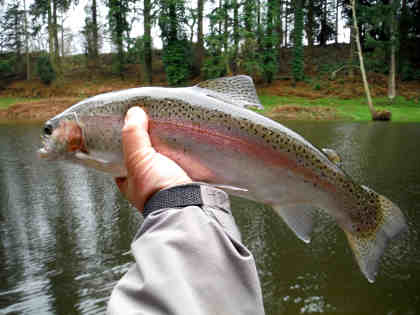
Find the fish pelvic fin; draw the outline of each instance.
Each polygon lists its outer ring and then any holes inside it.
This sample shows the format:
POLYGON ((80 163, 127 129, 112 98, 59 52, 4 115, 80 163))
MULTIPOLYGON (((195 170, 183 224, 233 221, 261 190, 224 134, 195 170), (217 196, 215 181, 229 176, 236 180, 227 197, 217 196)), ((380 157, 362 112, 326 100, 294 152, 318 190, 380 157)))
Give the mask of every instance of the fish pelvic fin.
POLYGON ((357 233, 344 230, 357 262, 362 272, 371 284, 374 282, 377 274, 380 260, 388 243, 400 233, 407 229, 407 227, 404 216, 398 206, 385 197, 375 192, 371 189, 365 186, 362 186, 371 196, 375 196, 378 201, 378 205, 381 219, 373 231, 357 233))
POLYGON ((257 95, 254 83, 251 77, 244 75, 238 75, 236 76, 219 78, 201 82, 192 88, 199 88, 207 90, 206 94, 211 97, 227 102, 240 107, 256 107, 259 109, 264 109, 257 95))
POLYGON ((300 239, 306 243, 310 243, 311 239, 310 235, 312 231, 314 223, 314 209, 312 205, 306 204, 290 204, 286 205, 273 205, 274 210, 284 221, 288 226, 297 236, 300 239))

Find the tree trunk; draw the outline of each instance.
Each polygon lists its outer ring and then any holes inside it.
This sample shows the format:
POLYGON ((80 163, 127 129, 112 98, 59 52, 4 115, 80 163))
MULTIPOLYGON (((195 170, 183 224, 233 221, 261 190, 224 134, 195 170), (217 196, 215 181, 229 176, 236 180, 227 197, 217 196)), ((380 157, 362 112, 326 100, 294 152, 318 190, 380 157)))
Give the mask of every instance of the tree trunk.
POLYGON ((283 0, 278 0, 277 3, 277 7, 278 11, 275 18, 275 27, 277 34, 277 38, 275 50, 276 50, 279 67, 280 68, 282 61, 282 52, 283 32, 283 25, 282 20, 283 16, 283 0))
POLYGON ((407 6, 407 2, 406 0, 402 0, 401 7, 401 13, 399 21, 399 53, 398 51, 399 67, 399 68, 401 72, 401 68, 408 59, 409 54, 408 41, 408 30, 410 26, 409 23, 409 16, 407 6))
POLYGON ((27 80, 30 80, 31 76, 30 69, 31 71, 30 64, 29 45, 28 35, 27 24, 27 19, 26 4, 26 0, 23 0, 24 8, 24 23, 25 41, 25 46, 26 64, 26 76, 27 80))
POLYGON ((97 68, 98 62, 97 58, 99 54, 98 34, 97 12, 97 5, 96 0, 92 0, 92 27, 93 47, 94 67, 97 68))
MULTIPOLYGON (((198 16, 197 35, 197 68, 199 72, 201 76, 201 70, 204 58, 204 45, 203 24, 203 20, 204 4, 204 0, 198 0, 197 3, 198 16)), ((149 1, 151 0, 146 0, 149 1)))
POLYGON ((53 23, 52 14, 51 1, 53 0, 47 0, 47 16, 48 24, 49 50, 49 56, 50 62, 54 70, 56 70, 56 67, 54 55, 54 42, 53 23))
POLYGON ((359 31, 357 23, 356 14, 356 7, 355 0, 351 0, 352 13, 353 17, 353 23, 355 38, 359 59, 361 72, 365 91, 368 103, 368 106, 373 120, 390 120, 390 112, 388 119, 382 119, 382 113, 378 113, 375 109, 373 105, 365 69, 360 41, 359 35, 359 31))
POLYGON ((256 0, 257 18, 257 22, 256 20, 257 26, 257 35, 256 33, 257 41, 257 46, 259 51, 263 50, 262 49, 262 37, 264 36, 262 33, 261 28, 262 30, 261 21, 261 0, 256 0))
POLYGON ((336 0, 335 11, 335 43, 338 44, 338 21, 339 17, 338 19, 339 0, 336 0))
POLYGON ((226 72, 229 76, 231 73, 230 65, 229 63, 228 44, 228 28, 229 24, 228 22, 229 18, 228 7, 228 0, 224 0, 223 9, 224 14, 223 25, 223 42, 224 52, 225 62, 226 72))
POLYGON ((151 26, 151 0, 144 0, 144 50, 145 80, 148 84, 152 84, 153 79, 152 58, 152 49, 151 26))
POLYGON ((288 45, 288 0, 285 0, 285 10, 284 8, 285 14, 285 32, 284 37, 285 41, 284 46, 286 49, 288 45))
POLYGON ((293 53, 294 53, 292 68, 293 76, 295 82, 300 81, 304 79, 304 59, 302 42, 303 34, 303 23, 304 25, 303 18, 303 0, 295 0, 295 12, 294 31, 293 35, 294 41, 293 53))
POLYGON ((322 8, 321 25, 320 36, 319 40, 320 42, 320 46, 325 46, 327 41, 327 8, 328 10, 327 4, 327 0, 322 0, 322 4, 323 10, 322 8))
POLYGON ((233 60, 233 74, 237 74, 238 69, 237 68, 237 62, 239 47, 239 41, 240 37, 239 32, 239 9, 238 0, 233 0, 232 5, 233 3, 233 9, 234 13, 233 18, 233 37, 234 41, 233 60))
POLYGON ((60 68, 59 50, 58 31, 57 13, 58 5, 58 0, 53 0, 53 26, 54 46, 54 55, 55 63, 58 69, 59 71, 61 67, 60 68))
POLYGON ((393 101, 396 95, 396 88, 395 77, 396 67, 395 52, 396 50, 395 45, 396 47, 395 39, 396 41, 395 34, 395 23, 394 19, 395 15, 394 16, 393 0, 391 0, 390 5, 391 5, 391 9, 389 21, 390 25, 389 24, 390 30, 390 66, 388 82, 388 98, 392 101, 393 101))
POLYGON ((354 52, 354 31, 353 27, 350 27, 350 44, 349 42, 350 49, 349 58, 349 62, 348 62, 350 66, 349 69, 349 77, 352 81, 354 78, 354 70, 352 64, 353 66, 354 52))
POLYGON ((314 24, 314 11, 313 0, 309 0, 308 3, 308 9, 307 18, 306 31, 308 39, 308 45, 310 50, 312 50, 314 42, 314 30, 313 32, 314 24))

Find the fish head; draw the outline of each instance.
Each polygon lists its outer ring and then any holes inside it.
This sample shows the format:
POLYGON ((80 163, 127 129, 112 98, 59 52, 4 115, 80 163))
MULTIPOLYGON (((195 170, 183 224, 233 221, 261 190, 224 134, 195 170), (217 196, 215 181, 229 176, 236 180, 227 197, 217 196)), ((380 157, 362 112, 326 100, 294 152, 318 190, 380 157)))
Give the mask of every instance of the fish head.
POLYGON ((70 159, 78 152, 82 152, 86 151, 84 146, 83 135, 83 128, 75 115, 68 115, 57 119, 53 118, 45 123, 43 129, 43 145, 38 151, 38 155, 42 158, 49 160, 70 159))

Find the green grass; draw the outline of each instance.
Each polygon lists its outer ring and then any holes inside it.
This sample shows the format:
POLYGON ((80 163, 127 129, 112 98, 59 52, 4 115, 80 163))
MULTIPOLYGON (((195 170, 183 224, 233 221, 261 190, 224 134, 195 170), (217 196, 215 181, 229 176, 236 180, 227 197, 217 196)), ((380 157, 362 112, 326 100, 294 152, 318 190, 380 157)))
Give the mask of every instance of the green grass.
MULTIPOLYGON (((261 95, 260 99, 265 108, 265 109, 259 112, 263 114, 267 113, 275 107, 283 105, 302 106, 324 106, 334 108, 345 118, 351 119, 357 121, 368 121, 372 119, 365 98, 361 98, 346 100, 335 98, 323 98, 312 100, 296 97, 284 97, 269 95, 261 95)), ((420 102, 408 99, 398 96, 391 105, 389 101, 386 97, 372 99, 376 110, 384 109, 392 112, 392 121, 397 122, 420 122, 420 102)))
POLYGON ((4 97, 0 97, 0 110, 2 109, 6 109, 10 106, 18 102, 23 102, 32 100, 33 99, 20 98, 4 97))

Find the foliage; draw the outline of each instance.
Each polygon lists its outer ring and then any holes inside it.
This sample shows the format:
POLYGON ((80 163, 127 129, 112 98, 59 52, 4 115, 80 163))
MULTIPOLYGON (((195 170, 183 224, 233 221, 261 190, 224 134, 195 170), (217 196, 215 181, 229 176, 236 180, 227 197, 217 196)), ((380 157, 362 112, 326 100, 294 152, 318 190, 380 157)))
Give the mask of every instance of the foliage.
POLYGON ((112 67, 113 71, 123 77, 125 61, 124 47, 124 43, 127 38, 126 34, 128 34, 130 30, 130 26, 127 21, 127 15, 130 10, 128 0, 108 0, 107 4, 109 9, 108 17, 109 23, 109 27, 113 44, 117 47, 117 53, 114 58, 112 67))
POLYGON ((294 55, 292 67, 293 76, 295 81, 302 81, 304 78, 304 61, 302 41, 303 35, 303 9, 301 4, 303 0, 298 0, 296 5, 295 12, 295 27, 293 35, 294 35, 294 55))
POLYGON ((173 86, 181 85, 186 82, 190 75, 191 69, 191 59, 192 61, 191 52, 191 48, 188 41, 186 39, 169 42, 166 46, 164 50, 162 58, 165 66, 165 70, 167 77, 168 83, 173 86))
POLYGON ((210 30, 209 34, 205 38, 205 42, 207 47, 208 57, 204 62, 202 70, 204 74, 206 79, 217 78, 226 75, 226 58, 228 58, 228 52, 223 50, 224 48, 224 35, 222 25, 224 18, 224 8, 217 7, 208 14, 208 17, 210 21, 210 30))
POLYGON ((4 15, 0 20, 0 46, 10 51, 15 52, 17 56, 20 56, 23 50, 24 46, 23 39, 24 41, 24 11, 20 9, 20 5, 18 1, 13 0, 7 4, 6 10, 5 10, 4 15))
POLYGON ((420 80, 420 69, 416 67, 412 64, 408 62, 405 62, 401 67, 401 80, 406 81, 416 80, 420 80))
POLYGON ((168 82, 171 85, 180 85, 190 78, 192 64, 192 56, 190 43, 187 39, 186 32, 184 31, 185 21, 185 5, 184 0, 160 0, 160 9, 159 24, 161 31, 163 46, 163 53, 162 57, 168 82))
POLYGON ((37 62, 37 72, 41 79, 43 83, 48 84, 55 80, 56 76, 56 74, 53 68, 49 57, 45 55, 38 57, 37 62))
POLYGON ((13 65, 11 60, 9 59, 7 60, 0 60, 0 78, 8 74, 12 73, 13 69, 13 65))
POLYGON ((205 78, 208 79, 216 78, 221 77, 226 75, 225 59, 224 56, 219 55, 221 56, 213 56, 210 58, 205 59, 202 69, 205 78))
POLYGON ((277 35, 274 31, 274 17, 277 12, 277 1, 272 0, 268 0, 265 35, 263 39, 263 46, 262 65, 263 70, 264 78, 267 83, 271 83, 278 68, 277 60, 277 56, 275 48, 277 43, 277 35))

